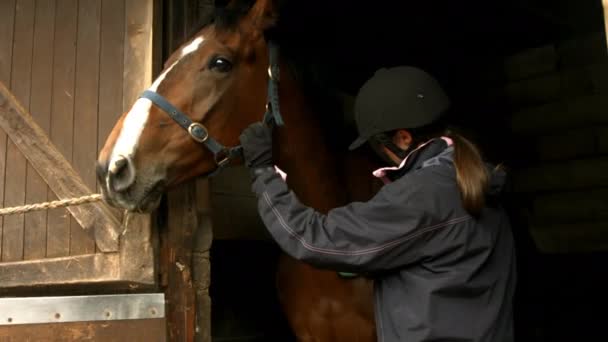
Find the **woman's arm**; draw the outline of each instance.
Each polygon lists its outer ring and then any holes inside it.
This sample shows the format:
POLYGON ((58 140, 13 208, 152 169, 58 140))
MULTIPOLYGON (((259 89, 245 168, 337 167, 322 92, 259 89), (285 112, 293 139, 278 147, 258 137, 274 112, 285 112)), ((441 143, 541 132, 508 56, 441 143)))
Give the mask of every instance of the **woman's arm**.
POLYGON ((423 208, 415 204, 425 202, 416 200, 416 196, 426 196, 421 186, 393 184, 383 187, 379 193, 368 202, 355 202, 346 206, 334 209, 324 215, 302 204, 277 173, 268 168, 268 171, 258 174, 253 184, 253 189, 258 197, 258 207, 261 218, 271 234, 283 250, 295 258, 322 267, 355 272, 371 272, 389 269, 413 263, 420 259, 424 245, 432 236, 442 229, 469 218, 465 217, 445 222, 439 222, 423 208))

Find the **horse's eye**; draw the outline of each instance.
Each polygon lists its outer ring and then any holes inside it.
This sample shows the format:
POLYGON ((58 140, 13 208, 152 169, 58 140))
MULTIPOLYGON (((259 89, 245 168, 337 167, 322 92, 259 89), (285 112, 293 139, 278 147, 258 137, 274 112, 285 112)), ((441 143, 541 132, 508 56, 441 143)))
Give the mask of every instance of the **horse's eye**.
POLYGON ((215 57, 210 60, 208 68, 211 70, 215 70, 219 72, 224 72, 222 73, 229 72, 232 68, 232 63, 228 60, 222 57, 215 57))

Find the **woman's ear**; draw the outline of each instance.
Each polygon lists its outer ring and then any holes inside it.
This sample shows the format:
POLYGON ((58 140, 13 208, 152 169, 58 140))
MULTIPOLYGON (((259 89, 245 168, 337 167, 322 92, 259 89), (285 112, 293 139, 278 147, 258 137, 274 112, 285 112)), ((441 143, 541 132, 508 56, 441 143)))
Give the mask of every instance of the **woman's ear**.
POLYGON ((404 129, 400 129, 398 130, 397 130, 393 137, 393 143, 403 150, 407 150, 411 145, 413 140, 412 136, 410 132, 404 129))

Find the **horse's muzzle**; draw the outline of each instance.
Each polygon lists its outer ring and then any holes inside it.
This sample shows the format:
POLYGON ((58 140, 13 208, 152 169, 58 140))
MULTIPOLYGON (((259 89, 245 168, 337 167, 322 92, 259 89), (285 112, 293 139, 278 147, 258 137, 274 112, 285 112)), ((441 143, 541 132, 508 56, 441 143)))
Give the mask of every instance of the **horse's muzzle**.
POLYGON ((98 179, 102 185, 106 187, 110 192, 121 193, 125 192, 135 183, 135 169, 131 158, 123 156, 119 156, 110 163, 104 162, 98 162, 96 169, 98 179))

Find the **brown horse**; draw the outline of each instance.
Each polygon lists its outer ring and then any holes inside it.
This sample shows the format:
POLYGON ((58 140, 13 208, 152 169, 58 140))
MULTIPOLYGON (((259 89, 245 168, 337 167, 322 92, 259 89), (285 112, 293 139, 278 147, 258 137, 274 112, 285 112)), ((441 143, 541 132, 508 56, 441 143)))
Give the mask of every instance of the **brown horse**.
MULTIPOLYGON (((129 210, 148 211, 155 209, 165 188, 201 175, 207 175, 215 171, 222 156, 215 155, 198 141, 210 137, 225 146, 236 146, 241 131, 252 123, 262 119, 267 93, 269 51, 264 33, 275 25, 277 12, 271 0, 258 0, 240 15, 226 17, 205 27, 173 54, 165 64, 165 69, 148 90, 163 97, 170 105, 170 109, 146 98, 139 98, 128 113, 123 114, 110 134, 98 158, 98 173, 106 202, 129 210), (185 123, 178 124, 171 117, 173 109, 188 116, 185 123), (204 125, 195 127, 196 133, 188 134, 189 120, 204 125)), ((362 278, 344 280, 334 271, 320 270, 283 255, 279 263, 277 282, 279 297, 285 314, 297 338, 302 341, 375 341, 372 282, 362 278)), ((323 212, 348 201, 338 162, 320 133, 322 129, 321 119, 310 110, 300 85, 281 60, 279 88, 280 106, 285 125, 275 130, 275 160, 278 166, 287 172, 289 184, 303 202, 323 212)), ((238 4, 230 3, 226 11, 238 12, 238 4)))

